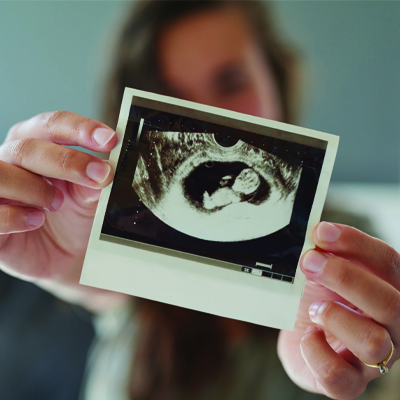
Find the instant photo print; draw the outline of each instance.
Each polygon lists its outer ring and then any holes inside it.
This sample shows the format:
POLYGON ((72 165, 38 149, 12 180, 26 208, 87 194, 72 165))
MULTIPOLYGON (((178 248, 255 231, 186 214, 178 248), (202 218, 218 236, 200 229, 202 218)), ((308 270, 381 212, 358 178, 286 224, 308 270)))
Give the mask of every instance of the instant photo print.
POLYGON ((314 246, 311 239, 311 231, 320 218, 329 183, 338 144, 338 137, 286 124, 163 96, 126 88, 124 95, 117 130, 120 144, 111 152, 110 163, 115 171, 114 183, 102 191, 92 230, 81 278, 83 284, 116 291, 218 315, 282 329, 292 330, 306 279, 298 267, 300 256, 314 246))

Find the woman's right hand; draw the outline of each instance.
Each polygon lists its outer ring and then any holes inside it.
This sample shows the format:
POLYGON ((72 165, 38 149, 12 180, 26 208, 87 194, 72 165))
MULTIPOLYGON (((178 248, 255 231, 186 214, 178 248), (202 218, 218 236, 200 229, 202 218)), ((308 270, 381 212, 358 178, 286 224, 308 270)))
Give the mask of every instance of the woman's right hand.
POLYGON ((94 156, 64 146, 78 146, 98 152, 109 152, 118 142, 114 131, 102 123, 65 111, 41 114, 29 120, 21 122, 11 128, 4 143, 0 147, 0 267, 6 272, 12 275, 46 285, 56 282, 62 286, 77 285, 82 264, 97 204, 101 189, 110 184, 113 178, 113 172, 108 163, 94 156))

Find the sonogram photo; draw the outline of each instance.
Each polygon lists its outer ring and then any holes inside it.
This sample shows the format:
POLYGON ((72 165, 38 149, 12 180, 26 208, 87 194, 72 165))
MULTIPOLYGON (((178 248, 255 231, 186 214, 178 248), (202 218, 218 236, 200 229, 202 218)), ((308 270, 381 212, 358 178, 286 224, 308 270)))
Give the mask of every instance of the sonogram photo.
POLYGON ((306 280, 299 266, 300 256, 313 247, 312 230, 320 218, 338 145, 336 136, 266 119, 134 89, 125 88, 117 127, 118 143, 110 155, 109 162, 115 172, 113 183, 102 190, 92 230, 80 283, 204 312, 282 329, 292 329, 306 280))
POLYGON ((175 132, 147 131, 141 138, 150 145, 139 156, 132 186, 144 205, 158 218, 176 230, 200 239, 223 242, 250 240, 271 234, 288 225, 292 214, 294 201, 300 178, 301 167, 284 161, 278 157, 241 140, 231 142, 229 147, 219 144, 213 133, 175 132))

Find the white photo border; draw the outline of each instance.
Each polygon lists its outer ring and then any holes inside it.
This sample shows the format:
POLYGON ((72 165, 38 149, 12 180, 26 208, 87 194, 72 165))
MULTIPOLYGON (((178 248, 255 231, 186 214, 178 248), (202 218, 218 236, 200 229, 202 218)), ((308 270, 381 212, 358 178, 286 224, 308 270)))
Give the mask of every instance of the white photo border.
MULTIPOLYGON (((188 308, 280 329, 292 330, 306 279, 298 267, 293 284, 271 279, 261 279, 250 274, 241 273, 202 262, 200 257, 179 256, 178 252, 151 252, 142 246, 127 246, 99 239, 112 185, 102 190, 93 226, 80 282, 82 284, 125 293, 188 308)), ((248 129, 251 125, 272 128, 280 132, 279 138, 300 143, 317 143, 322 140, 327 143, 324 160, 308 223, 302 254, 314 246, 311 237, 312 228, 319 222, 326 196, 338 145, 338 137, 332 135, 287 124, 225 110, 133 89, 125 88, 117 129, 119 143, 111 153, 109 163, 116 170, 131 107, 136 99, 141 104, 159 102, 165 109, 159 110, 174 113, 174 109, 188 108, 194 110, 194 115, 209 114, 219 123, 221 119, 237 121, 235 127, 248 129), (282 137, 282 131, 287 132, 287 137, 282 137)))

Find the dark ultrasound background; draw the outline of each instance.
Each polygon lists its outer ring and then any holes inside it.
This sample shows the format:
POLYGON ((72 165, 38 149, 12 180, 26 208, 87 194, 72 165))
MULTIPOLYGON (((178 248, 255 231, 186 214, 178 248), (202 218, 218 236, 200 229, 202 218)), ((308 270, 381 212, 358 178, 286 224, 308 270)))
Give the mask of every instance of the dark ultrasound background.
MULTIPOLYGON (((153 110, 132 105, 129 118, 112 189, 107 207, 102 229, 102 233, 116 237, 137 241, 170 249, 245 266, 254 267, 256 262, 273 265, 272 271, 294 277, 299 258, 303 245, 308 222, 325 154, 325 150, 305 145, 243 131, 183 116, 153 110), (132 185, 139 153, 147 150, 148 146, 143 140, 144 132, 153 130, 179 132, 194 132, 215 134, 217 142, 227 147, 240 140, 267 151, 287 162, 302 166, 302 172, 291 219, 289 225, 273 234, 256 239, 238 242, 218 242, 198 239, 177 231, 160 220, 142 204, 132 185), (140 142, 136 144, 136 137, 141 118, 145 119, 140 142)), ((265 128, 267 134, 269 128, 265 128)))

